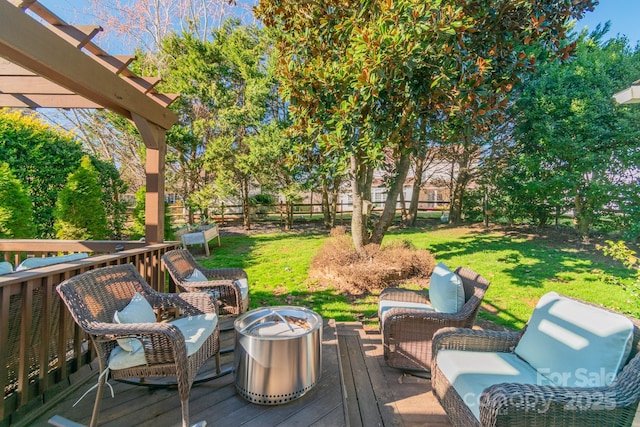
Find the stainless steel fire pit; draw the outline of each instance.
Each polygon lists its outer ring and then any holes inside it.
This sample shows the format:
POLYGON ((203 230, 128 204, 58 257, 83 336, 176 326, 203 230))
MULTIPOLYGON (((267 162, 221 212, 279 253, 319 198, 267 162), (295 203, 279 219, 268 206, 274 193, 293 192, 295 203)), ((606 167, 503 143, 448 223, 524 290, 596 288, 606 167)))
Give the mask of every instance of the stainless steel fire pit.
POLYGON ((234 321, 236 341, 234 354, 235 360, 235 385, 239 394, 251 402, 266 405, 275 405, 285 403, 300 397, 310 390, 320 378, 322 370, 322 319, 320 315, 303 307, 283 306, 261 308, 246 312, 234 321))

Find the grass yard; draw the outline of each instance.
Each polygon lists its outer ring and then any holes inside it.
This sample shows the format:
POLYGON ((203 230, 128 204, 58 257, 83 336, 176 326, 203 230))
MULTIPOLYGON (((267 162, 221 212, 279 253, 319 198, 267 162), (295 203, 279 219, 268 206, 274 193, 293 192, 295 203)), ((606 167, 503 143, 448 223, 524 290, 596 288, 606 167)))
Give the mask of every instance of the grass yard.
MULTIPOLYGON (((480 317, 514 329, 519 329, 525 324, 540 296, 552 291, 600 304, 640 318, 640 302, 630 291, 608 283, 602 274, 610 274, 623 279, 628 285, 634 281, 632 272, 603 256, 591 246, 572 241, 566 236, 556 235, 540 236, 500 229, 486 231, 480 227, 439 227, 434 229, 413 229, 389 231, 384 243, 394 240, 406 240, 418 248, 426 248, 434 254, 437 262, 441 261, 453 268, 461 265, 471 268, 491 280, 491 285, 485 297, 480 317)), ((360 320, 372 327, 377 327, 377 295, 359 296, 345 295, 330 288, 321 288, 317 282, 308 278, 309 265, 314 254, 328 237, 326 233, 303 233, 260 234, 222 237, 222 247, 213 248, 211 258, 198 260, 206 267, 241 267, 246 269, 250 282, 251 307, 288 304, 307 306, 325 317, 341 321, 360 320)), ((416 288, 415 284, 402 285, 416 288)))

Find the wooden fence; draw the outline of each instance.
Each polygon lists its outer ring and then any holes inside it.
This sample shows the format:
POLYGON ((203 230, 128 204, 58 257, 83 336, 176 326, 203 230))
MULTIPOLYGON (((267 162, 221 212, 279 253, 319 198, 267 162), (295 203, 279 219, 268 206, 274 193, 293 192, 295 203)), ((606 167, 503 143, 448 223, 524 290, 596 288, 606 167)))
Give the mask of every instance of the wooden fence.
MULTIPOLYGON (((251 216, 254 221, 271 221, 285 223, 286 210, 284 202, 273 204, 261 204, 251 206, 251 216)), ((219 205, 211 206, 209 210, 209 218, 222 225, 231 222, 241 221, 243 213, 242 205, 228 204, 223 203, 219 205)), ((294 208, 294 220, 307 220, 320 219, 323 215, 321 203, 295 203, 294 208)), ((449 201, 420 201, 418 205, 418 213, 429 214, 441 213, 449 208, 449 201)), ((185 223, 188 216, 185 206, 179 204, 171 204, 168 211, 172 224, 179 225, 185 223)), ((345 221, 353 212, 351 204, 343 203, 337 203, 337 221, 345 221)), ((373 204, 372 212, 382 212, 383 202, 373 204)), ((398 201, 396 211, 401 212, 402 206, 398 201)), ((200 214, 194 214, 195 222, 199 222, 200 214)), ((409 206, 409 201, 405 202, 406 210, 409 206)))
POLYGON ((75 324, 55 291, 55 286, 70 277, 98 267, 131 263, 137 266, 139 272, 155 290, 176 291, 169 288, 161 261, 162 254, 178 247, 177 241, 146 246, 140 242, 98 241, 0 240, 0 258, 17 264, 17 260, 29 256, 41 256, 65 254, 79 252, 90 252, 90 257, 65 263, 10 273, 0 276, 0 384, 4 391, 4 400, 0 407, 0 427, 14 425, 25 418, 33 409, 56 401, 73 382, 73 378, 81 370, 88 372, 90 363, 95 355, 84 334, 75 324))

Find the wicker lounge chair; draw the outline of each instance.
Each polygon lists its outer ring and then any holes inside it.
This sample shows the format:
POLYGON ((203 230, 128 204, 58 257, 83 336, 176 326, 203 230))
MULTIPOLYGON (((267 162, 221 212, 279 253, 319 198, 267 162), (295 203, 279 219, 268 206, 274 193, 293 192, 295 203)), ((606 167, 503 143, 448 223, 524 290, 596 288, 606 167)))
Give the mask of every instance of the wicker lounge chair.
POLYGON ((454 272, 462 279, 465 296, 465 303, 457 313, 445 313, 421 309, 421 304, 429 308, 430 304, 428 291, 418 291, 396 288, 388 288, 382 291, 379 299, 381 307, 383 303, 398 302, 398 307, 389 308, 385 313, 380 315, 380 327, 383 340, 384 358, 387 364, 392 367, 413 371, 429 372, 431 368, 432 350, 432 338, 435 332, 441 328, 449 326, 466 327, 472 327, 474 323, 489 282, 479 274, 471 270, 460 267, 454 272))
POLYGON ((566 305, 548 308, 536 319, 536 310, 524 329, 518 332, 448 328, 440 329, 433 338, 432 388, 454 426, 633 426, 640 399, 640 321, 585 302, 560 296, 558 300, 566 304, 578 303, 582 310, 567 310, 566 305), (520 344, 530 339, 532 330, 534 335, 542 333, 550 337, 548 345, 535 344, 532 358, 520 350, 520 344), (608 338, 618 333, 620 321, 602 320, 606 313, 617 314, 622 321, 628 318, 627 341, 608 338), (602 356, 609 350, 619 369, 616 375, 602 356), (470 393, 467 387, 473 382, 478 389, 470 393), (602 310, 599 315, 589 311, 591 307, 602 310), (537 358, 545 361, 540 368, 537 358), (533 381, 525 381, 526 374, 533 381))
POLYGON ((98 379, 98 387, 90 427, 97 426, 101 400, 107 375, 117 380, 153 377, 175 377, 182 408, 182 427, 189 427, 189 400, 190 390, 199 369, 210 357, 215 357, 217 372, 220 372, 219 348, 220 342, 216 302, 211 296, 205 293, 170 294, 155 292, 142 278, 132 264, 99 268, 73 277, 58 285, 56 289, 75 321, 89 336, 96 350, 101 374, 98 379), (157 310, 177 310, 184 318, 177 320, 185 322, 204 317, 210 332, 201 334, 201 345, 192 347, 176 324, 167 322, 118 323, 113 320, 116 312, 123 313, 135 298, 157 310), (127 355, 131 353, 144 354, 143 364, 119 368, 112 366, 116 355, 127 355), (138 343, 136 351, 126 353, 122 341, 134 340, 138 343))
POLYGON ((219 302, 220 315, 238 315, 248 310, 249 302, 247 275, 242 268, 223 268, 209 269, 201 266, 187 249, 177 249, 165 253, 162 257, 162 261, 165 265, 172 279, 181 292, 191 292, 214 291, 219 302))

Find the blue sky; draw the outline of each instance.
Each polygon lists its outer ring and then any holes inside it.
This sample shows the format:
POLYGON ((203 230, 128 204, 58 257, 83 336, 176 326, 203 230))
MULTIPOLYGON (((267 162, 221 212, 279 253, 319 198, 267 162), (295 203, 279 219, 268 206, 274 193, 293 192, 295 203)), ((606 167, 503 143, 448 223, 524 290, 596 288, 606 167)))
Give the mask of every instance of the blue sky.
MULTIPOLYGON (((612 24, 609 36, 614 37, 618 35, 625 35, 629 38, 630 44, 635 45, 640 39, 640 0, 600 0, 600 2, 595 8, 594 12, 587 12, 584 18, 577 23, 576 30, 580 30, 587 25, 589 30, 593 30, 598 23, 603 23, 610 20, 612 24)), ((75 16, 74 9, 81 11, 89 6, 89 2, 81 0, 41 0, 41 3, 45 5, 68 22, 76 24, 89 24, 97 22, 87 22, 87 19, 80 16, 75 16)), ((108 33, 108 27, 104 30, 108 33)), ((90 17, 88 21, 93 21, 90 17)))
POLYGON ((626 35, 633 47, 640 39, 640 0, 600 0, 600 2, 595 8, 593 12, 587 12, 584 18, 577 23, 576 30, 580 30, 586 26, 591 30, 595 29, 596 25, 607 21, 611 21, 611 28, 608 36, 614 37, 618 35, 626 35))

